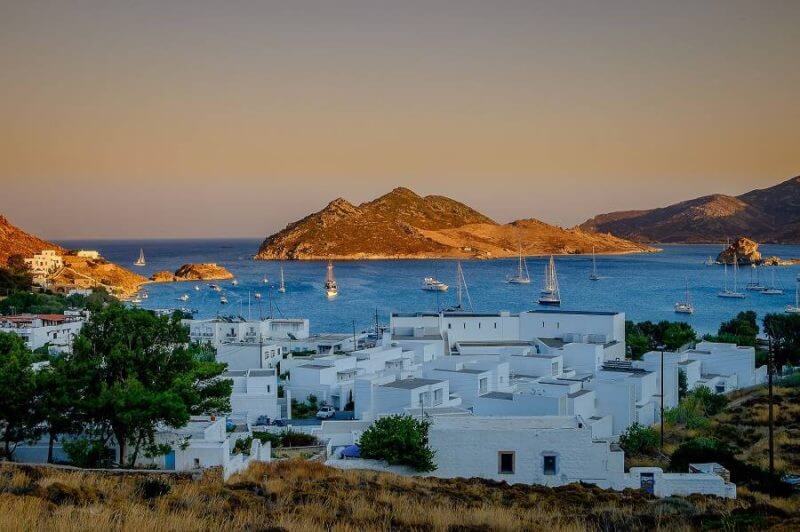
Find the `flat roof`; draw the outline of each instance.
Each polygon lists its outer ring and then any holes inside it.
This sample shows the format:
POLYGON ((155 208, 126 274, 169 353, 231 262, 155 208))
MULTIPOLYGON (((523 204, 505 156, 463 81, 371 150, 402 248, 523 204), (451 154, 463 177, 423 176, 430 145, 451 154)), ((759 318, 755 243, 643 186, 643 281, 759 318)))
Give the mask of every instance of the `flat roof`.
POLYGON ((576 392, 568 394, 569 399, 570 398, 574 398, 582 396, 590 393, 592 391, 590 390, 583 389, 576 392))
POLYGON ((271 376, 275 375, 275 370, 273 369, 251 369, 249 375, 253 377, 256 377, 271 376))
POLYGON ((242 377, 246 376, 247 372, 247 370, 232 370, 230 371, 226 371, 220 376, 225 377, 242 377))
POLYGON ((480 374, 485 373, 491 371, 490 369, 481 369, 463 368, 459 369, 441 368, 431 368, 434 370, 438 371, 455 372, 471 374, 480 374))
POLYGON ((331 365, 313 364, 305 364, 297 367, 300 367, 298 368, 319 369, 334 368, 336 367, 331 365))
POLYGON ((563 339, 557 338, 550 338, 540 337, 539 340, 546 345, 551 348, 559 348, 564 347, 565 343, 563 339))
POLYGON ((421 387, 444 382, 443 380, 419 378, 411 378, 392 382, 381 385, 385 387, 404 389, 415 389, 421 387))
POLYGON ((442 336, 439 332, 439 334, 426 334, 421 336, 409 335, 392 334, 392 340, 403 340, 405 341, 410 340, 433 341, 438 340, 442 340, 442 336))
POLYGON ((569 310, 547 309, 536 309, 530 310, 525 312, 534 314, 538 313, 553 314, 584 315, 605 316, 614 316, 621 315, 623 312, 605 311, 591 311, 569 310))
POLYGON ((504 392, 492 391, 494 392, 489 392, 480 396, 480 397, 485 398, 494 399, 513 400, 513 393, 509 392, 504 392))
POLYGON ((505 417, 493 416, 489 417, 469 416, 451 417, 434 418, 432 430, 450 430, 459 431, 472 429, 477 430, 506 431, 515 430, 578 429, 578 419, 574 416, 535 416, 515 417, 511 416, 505 417))

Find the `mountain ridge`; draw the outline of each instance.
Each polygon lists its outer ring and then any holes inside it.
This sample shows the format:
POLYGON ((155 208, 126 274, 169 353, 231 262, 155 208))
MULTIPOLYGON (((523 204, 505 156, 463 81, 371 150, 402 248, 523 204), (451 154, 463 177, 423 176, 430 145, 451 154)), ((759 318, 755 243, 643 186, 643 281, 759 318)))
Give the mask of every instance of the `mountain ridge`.
POLYGON ((52 243, 26 232, 18 227, 13 225, 4 215, 0 214, 0 266, 7 264, 9 257, 16 255, 31 256, 45 249, 53 249, 63 253, 64 248, 56 244, 52 243))
POLYGON ((590 253, 594 247, 599 253, 624 253, 650 251, 654 249, 609 235, 602 235, 578 229, 564 229, 533 219, 518 220, 507 224, 501 224, 463 203, 441 195, 420 196, 406 187, 398 187, 378 198, 355 205, 342 198, 331 201, 322 209, 293 222, 265 239, 254 258, 265 260, 281 259, 320 260, 455 258, 492 258, 514 256, 519 252, 520 244, 526 254, 561 254, 590 253))
POLYGON ((747 236, 760 242, 773 243, 800 243, 800 175, 766 188, 753 190, 737 196, 721 194, 711 194, 652 209, 617 211, 594 216, 577 226, 586 230, 608 232, 620 237, 640 242, 689 243, 717 243, 726 239, 747 236))

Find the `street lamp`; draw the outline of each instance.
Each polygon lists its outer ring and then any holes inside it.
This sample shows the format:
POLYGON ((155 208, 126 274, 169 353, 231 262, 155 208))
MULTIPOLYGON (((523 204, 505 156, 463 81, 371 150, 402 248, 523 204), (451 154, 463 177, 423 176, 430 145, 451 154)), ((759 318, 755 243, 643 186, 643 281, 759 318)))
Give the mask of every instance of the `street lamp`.
POLYGON ((664 383, 665 379, 664 368, 664 352, 667 346, 661 344, 656 347, 660 352, 660 449, 663 454, 664 440, 664 383))

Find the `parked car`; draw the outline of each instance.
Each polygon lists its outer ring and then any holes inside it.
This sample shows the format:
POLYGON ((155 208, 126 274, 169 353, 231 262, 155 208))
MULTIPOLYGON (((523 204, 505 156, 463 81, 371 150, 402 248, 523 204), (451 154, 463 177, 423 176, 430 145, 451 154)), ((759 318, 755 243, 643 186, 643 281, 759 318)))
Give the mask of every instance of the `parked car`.
POLYGON ((319 419, 329 419, 335 416, 335 410, 332 406, 328 405, 324 405, 316 412, 316 417, 319 419))
POLYGON ((256 420, 255 425, 264 426, 270 425, 271 423, 269 416, 264 415, 260 415, 256 420))

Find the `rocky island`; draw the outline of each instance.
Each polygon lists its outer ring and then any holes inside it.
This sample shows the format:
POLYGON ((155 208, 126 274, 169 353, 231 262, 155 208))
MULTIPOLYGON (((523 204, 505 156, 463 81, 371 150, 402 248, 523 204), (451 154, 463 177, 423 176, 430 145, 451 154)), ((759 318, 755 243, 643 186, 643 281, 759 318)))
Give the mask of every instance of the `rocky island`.
POLYGON ((215 263, 194 263, 190 264, 184 264, 173 273, 166 271, 161 271, 154 273, 151 277, 151 281, 156 282, 169 282, 215 280, 228 280, 234 277, 232 273, 222 266, 215 263))
POLYGON ((326 260, 461 258, 495 258, 516 256, 520 250, 527 255, 565 254, 598 253, 633 253, 657 251, 652 247, 613 236, 579 229, 566 229, 550 225, 535 219, 527 219, 501 224, 462 203, 443 196, 421 196, 402 186, 374 200, 356 206, 341 198, 332 201, 323 209, 289 225, 284 229, 266 238, 254 258, 260 260, 326 260))
POLYGON ((786 266, 800 264, 800 259, 795 258, 785 259, 775 256, 763 258, 759 250, 759 244, 751 239, 744 237, 740 237, 724 249, 717 257, 716 262, 719 264, 725 264, 732 265, 735 257, 736 262, 740 265, 786 266))

